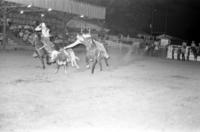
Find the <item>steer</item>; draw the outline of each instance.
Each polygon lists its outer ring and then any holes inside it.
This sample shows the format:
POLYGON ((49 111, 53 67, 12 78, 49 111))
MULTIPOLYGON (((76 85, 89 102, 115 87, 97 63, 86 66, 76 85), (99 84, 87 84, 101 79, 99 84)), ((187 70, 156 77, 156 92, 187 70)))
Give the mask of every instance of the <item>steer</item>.
POLYGON ((54 50, 53 52, 52 50, 51 58, 51 62, 55 62, 57 66, 56 70, 56 74, 62 65, 63 67, 64 65, 65 73, 67 72, 67 67, 71 62, 71 64, 74 68, 74 65, 78 70, 79 68, 79 67, 77 63, 77 59, 78 61, 79 59, 75 54, 73 50, 71 49, 63 50, 65 49, 61 49, 58 51, 54 50))

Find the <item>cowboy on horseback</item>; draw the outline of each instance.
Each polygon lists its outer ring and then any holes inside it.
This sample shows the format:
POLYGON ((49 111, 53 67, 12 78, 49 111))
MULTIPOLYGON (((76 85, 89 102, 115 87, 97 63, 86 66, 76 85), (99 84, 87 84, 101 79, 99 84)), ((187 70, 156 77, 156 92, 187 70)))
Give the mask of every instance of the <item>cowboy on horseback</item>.
POLYGON ((92 38, 91 34, 89 33, 85 34, 80 34, 82 35, 78 34, 77 36, 77 40, 73 43, 65 47, 65 49, 71 48, 79 44, 82 44, 86 46, 86 49, 87 51, 91 49, 90 48, 94 45, 98 47, 96 48, 99 49, 102 53, 103 51, 104 56, 107 58, 109 58, 109 56, 106 49, 105 48, 103 44, 99 42, 92 38))
POLYGON ((104 59, 106 64, 106 66, 108 66, 108 62, 107 61, 109 58, 109 56, 105 47, 104 44, 96 40, 91 36, 90 32, 88 33, 82 34, 78 34, 77 36, 77 40, 73 43, 63 48, 66 49, 71 48, 77 45, 81 44, 85 45, 86 49, 86 65, 87 63, 86 67, 89 68, 90 68, 89 62, 93 61, 92 72, 92 73, 94 72, 94 68, 97 62, 101 65, 99 66, 102 67, 101 64, 101 59, 104 59))
POLYGON ((35 31, 41 31, 41 42, 43 43, 43 47, 40 48, 44 48, 47 52, 48 54, 52 54, 51 53, 53 50, 54 44, 50 41, 50 37, 51 37, 49 28, 48 28, 44 22, 43 22, 35 28, 35 31))

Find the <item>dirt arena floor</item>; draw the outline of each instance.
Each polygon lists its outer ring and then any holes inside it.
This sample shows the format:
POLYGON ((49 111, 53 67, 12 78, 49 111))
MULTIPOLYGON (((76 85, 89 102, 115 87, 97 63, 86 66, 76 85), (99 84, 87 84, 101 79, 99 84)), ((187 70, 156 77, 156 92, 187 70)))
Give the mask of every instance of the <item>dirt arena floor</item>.
POLYGON ((41 69, 40 60, 32 58, 32 52, 23 50, 19 51, 0 51, 0 132, 83 132, 167 132, 200 132, 200 126, 200 63, 175 61, 158 58, 147 57, 129 54, 128 49, 122 47, 122 50, 113 47, 109 49, 111 56, 110 63, 110 67, 105 69, 100 73, 98 65, 93 76, 90 71, 85 68, 84 57, 84 51, 77 49, 75 52, 81 59, 80 63, 81 69, 77 70, 71 67, 68 68, 68 72, 66 75, 63 68, 55 75, 55 65, 49 66, 44 70, 41 69))

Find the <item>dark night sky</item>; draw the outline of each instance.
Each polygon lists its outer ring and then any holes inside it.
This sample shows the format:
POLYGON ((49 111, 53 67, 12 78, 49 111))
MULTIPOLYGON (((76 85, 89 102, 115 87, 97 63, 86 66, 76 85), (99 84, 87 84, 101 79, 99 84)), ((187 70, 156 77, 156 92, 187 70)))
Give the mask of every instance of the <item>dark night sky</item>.
POLYGON ((107 7, 107 14, 106 23, 115 29, 118 29, 123 32, 133 34, 142 31, 146 32, 150 32, 149 24, 152 23, 152 17, 153 19, 153 32, 157 32, 164 33, 175 36, 187 40, 193 40, 200 41, 200 20, 197 18, 200 18, 200 1, 196 0, 78 0, 81 1, 85 1, 95 4, 102 5, 107 7), (156 9, 154 13, 151 12, 156 9))
MULTIPOLYGON (((167 7, 167 33, 170 34, 180 37, 187 40, 195 40, 199 41, 200 39, 200 20, 198 19, 200 15, 200 3, 194 0, 176 0, 176 3, 175 1, 173 2, 166 3, 167 7)), ((165 14, 164 11, 163 14, 165 14)))

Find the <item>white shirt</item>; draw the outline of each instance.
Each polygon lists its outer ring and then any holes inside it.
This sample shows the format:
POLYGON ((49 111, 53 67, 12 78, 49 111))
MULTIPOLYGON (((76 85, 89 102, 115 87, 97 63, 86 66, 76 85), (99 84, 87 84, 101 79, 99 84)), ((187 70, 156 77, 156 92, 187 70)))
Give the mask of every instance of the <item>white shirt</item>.
POLYGON ((47 28, 45 23, 42 23, 34 29, 37 31, 42 31, 42 37, 48 37, 49 38, 51 36, 49 32, 51 31, 47 28))
POLYGON ((42 32, 42 37, 50 37, 49 29, 47 28, 45 29, 43 29, 42 32))

